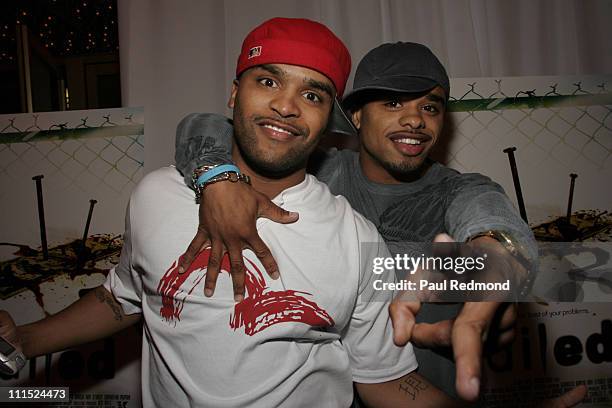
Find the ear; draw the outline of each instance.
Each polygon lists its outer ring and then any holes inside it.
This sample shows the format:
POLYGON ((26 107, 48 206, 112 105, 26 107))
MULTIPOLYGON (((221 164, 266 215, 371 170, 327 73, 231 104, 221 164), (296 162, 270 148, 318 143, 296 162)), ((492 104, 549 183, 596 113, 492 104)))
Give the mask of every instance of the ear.
POLYGON ((234 79, 232 83, 232 88, 229 100, 228 101, 227 106, 231 109, 233 109, 235 104, 235 99, 237 94, 239 83, 238 79, 234 79))
POLYGON ((353 112, 351 112, 351 118, 354 125, 356 129, 360 130, 360 123, 362 111, 361 108, 353 112))

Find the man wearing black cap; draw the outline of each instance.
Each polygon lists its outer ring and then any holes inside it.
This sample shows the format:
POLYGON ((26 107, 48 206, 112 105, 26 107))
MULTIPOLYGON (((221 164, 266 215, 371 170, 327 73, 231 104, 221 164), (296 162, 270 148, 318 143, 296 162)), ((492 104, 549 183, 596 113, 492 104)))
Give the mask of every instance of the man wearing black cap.
MULTIPOLYGON (((359 64, 355 77, 353 90, 345 97, 343 104, 352 114, 353 122, 358 129, 361 142, 359 156, 346 151, 334 153, 343 157, 340 165, 323 179, 330 180, 330 185, 341 185, 341 191, 331 190, 346 196, 354 207, 375 223, 393 253, 406 253, 406 242, 429 242, 440 232, 446 232, 459 242, 499 239, 508 240, 522 250, 525 258, 535 259, 537 255, 534 238, 528 227, 520 218, 500 186, 480 174, 461 174, 427 158, 441 135, 450 88, 449 79, 443 66, 428 48, 420 44, 399 43, 381 45, 368 53, 359 64)), ((452 361, 431 350, 417 349, 422 374, 452 395, 455 387, 461 396, 472 399, 478 395, 480 366, 471 357, 480 346, 480 337, 488 331, 486 326, 473 331, 474 323, 488 323, 499 305, 485 302, 466 304, 450 334, 459 378, 454 378, 455 368, 452 361)), ((420 321, 431 323, 454 317, 460 310, 458 306, 425 304, 420 313, 420 321)), ((412 340, 428 343, 427 335, 412 340)), ((431 326, 421 326, 433 333, 431 326)))
MULTIPOLYGON (((399 42, 379 46, 368 53, 358 65, 353 89, 342 102, 350 112, 361 142, 359 152, 333 150, 323 153, 310 169, 318 178, 328 184, 332 192, 346 196, 352 206, 374 223, 394 254, 404 253, 404 242, 431 242, 436 234, 448 232, 457 242, 468 241, 493 243, 520 255, 522 260, 536 257, 535 242, 529 228, 521 219, 500 186, 480 174, 461 174, 429 159, 428 154, 440 137, 450 90, 449 79, 443 66, 428 48, 420 44, 399 42)), ((499 303, 468 302, 459 310, 459 306, 425 305, 417 317, 422 321, 435 324, 417 324, 411 334, 413 342, 430 347, 452 345, 456 365, 449 359, 429 350, 418 350, 421 373, 451 395, 456 389, 461 397, 472 400, 479 395, 482 342, 499 308, 499 303)), ((280 209, 246 186, 222 183, 206 191, 207 197, 216 197, 200 207, 200 228, 183 259, 181 267, 187 267, 200 248, 211 243, 213 248, 225 245, 232 260, 243 247, 252 247, 270 273, 277 273, 276 263, 253 229, 255 214, 283 222, 294 222, 297 216, 280 209), (235 203, 230 210, 226 202, 235 203)), ((232 133, 230 123, 224 118, 214 115, 192 115, 185 120, 177 131, 177 165, 189 183, 195 167, 223 163, 223 149, 228 151, 231 141, 224 134, 232 133)), ((234 262, 232 268, 238 295, 242 294, 240 262, 234 262)), ((511 328, 514 317, 512 308, 508 308, 502 317, 501 328, 511 328)), ((407 342, 409 335, 395 332, 397 343, 407 342)), ((214 291, 214 281, 206 281, 207 295, 214 291)), ((406 306, 397 301, 391 310, 392 314, 406 306)), ((513 336, 511 331, 503 334, 501 339, 507 341, 513 336)))

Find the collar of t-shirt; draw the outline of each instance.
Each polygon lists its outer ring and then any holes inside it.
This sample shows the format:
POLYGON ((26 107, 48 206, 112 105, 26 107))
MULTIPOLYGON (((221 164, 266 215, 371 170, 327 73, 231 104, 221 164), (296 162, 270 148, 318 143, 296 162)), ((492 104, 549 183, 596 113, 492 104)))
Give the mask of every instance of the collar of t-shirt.
POLYGON ((286 189, 281 192, 270 201, 281 207, 289 203, 292 203, 298 201, 302 202, 307 199, 309 195, 309 191, 316 179, 312 175, 306 174, 304 180, 300 183, 286 189))

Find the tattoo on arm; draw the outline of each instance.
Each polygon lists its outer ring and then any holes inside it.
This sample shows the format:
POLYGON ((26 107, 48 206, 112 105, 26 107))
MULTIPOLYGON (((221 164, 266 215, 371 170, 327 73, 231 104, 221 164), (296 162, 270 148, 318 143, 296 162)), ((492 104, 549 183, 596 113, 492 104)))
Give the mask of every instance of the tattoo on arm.
POLYGON ((112 311, 114 315, 114 319, 117 321, 122 321, 124 316, 121 306, 117 303, 113 296, 107 292, 103 287, 99 287, 94 290, 96 298, 102 303, 107 304, 112 311))
POLYGON ((400 382, 399 387, 399 391, 405 393, 408 398, 409 396, 411 400, 415 400, 420 392, 425 390, 430 386, 424 382, 417 376, 413 374, 410 374, 400 382))

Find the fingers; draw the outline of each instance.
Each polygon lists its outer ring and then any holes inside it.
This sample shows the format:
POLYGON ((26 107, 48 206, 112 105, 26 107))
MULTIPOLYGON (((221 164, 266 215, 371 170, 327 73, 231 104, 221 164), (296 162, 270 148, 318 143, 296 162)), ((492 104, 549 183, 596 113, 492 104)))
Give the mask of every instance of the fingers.
POLYGON ((482 348, 482 333, 484 329, 481 324, 474 322, 471 322, 456 326, 453 332, 453 339, 461 337, 462 341, 453 341, 456 366, 456 389, 460 397, 469 401, 475 401, 478 397, 480 390, 480 380, 481 364, 480 359, 482 348))
MULTIPOLYGON (((205 295, 209 297, 213 295, 218 275, 219 274, 224 253, 228 252, 230 263, 230 272, 233 284, 234 298, 237 303, 244 299, 245 291, 245 286, 246 270, 242 253, 243 245, 228 244, 227 252, 220 241, 213 241, 205 283, 205 295)), ((246 247, 250 247, 259 259, 261 260, 262 264, 272 279, 276 279, 280 276, 278 267, 268 247, 256 233, 248 241, 246 247)))
POLYGON ((431 348, 451 346, 451 335, 454 322, 454 319, 450 320, 445 320, 430 324, 431 323, 419 323, 415 325, 412 332, 412 336, 410 340, 415 346, 422 348, 431 348))
POLYGON ((467 302, 458 316, 453 327, 451 338, 456 366, 456 389, 460 397, 469 401, 474 401, 479 397, 480 388, 482 345, 487 333, 488 326, 495 313, 498 303, 488 302, 467 302))
POLYGON ((506 346, 510 345, 514 340, 516 336, 516 331, 513 326, 513 328, 512 329, 505 331, 498 336, 497 340, 496 345, 495 345, 497 349, 501 349, 506 346))
POLYGON ((487 348, 494 351, 509 345, 514 340, 516 333, 517 305, 514 303, 501 303, 489 327, 487 342, 487 348))
POLYGON ((179 273, 186 271, 202 249, 208 246, 209 241, 213 242, 205 282, 204 292, 206 296, 213 296, 224 253, 223 244, 227 247, 230 264, 230 272, 233 284, 234 299, 238 302, 244 300, 245 290, 245 268, 242 252, 244 248, 251 248, 259 259, 269 275, 274 279, 279 278, 279 268, 270 250, 257 233, 255 221, 258 216, 264 217, 276 222, 289 223, 297 221, 298 214, 287 211, 275 205, 264 195, 249 188, 245 185, 230 186, 226 183, 216 183, 224 186, 208 189, 206 199, 201 202, 199 212, 200 224, 198 232, 179 261, 179 273), (217 200, 210 198, 212 193, 222 195, 226 200, 229 193, 230 199, 243 198, 236 201, 232 211, 228 211, 225 207, 214 206, 217 200))
POLYGON ((287 224, 288 223, 292 223, 297 221, 300 215, 296 212, 291 212, 283 209, 275 204, 265 196, 263 194, 258 197, 258 204, 259 202, 258 215, 260 217, 267 218, 275 222, 287 224))
POLYGON ((0 335, 15 346, 15 347, 20 348, 20 345, 18 340, 17 329, 16 325, 14 321, 8 312, 2 310, 0 313, 0 335))
POLYGON ((189 245, 185 253, 180 257, 179 262, 179 267, 178 271, 180 275, 185 272, 189 267, 193 261, 202 250, 207 247, 209 242, 209 238, 207 233, 201 225, 200 225, 197 232, 195 236, 189 245))
POLYGON ((14 326, 14 323, 12 318, 9 313, 1 309, 0 314, 0 335, 5 336, 11 331, 14 326))
POLYGON ((238 246, 228 246, 228 252, 230 260, 230 273, 232 278, 234 295, 234 300, 237 302, 243 301, 245 292, 244 286, 245 278, 245 268, 242 255, 242 248, 238 246))
POLYGON ((515 303, 506 304, 502 305, 503 309, 503 314, 500 321, 499 326, 500 330, 505 331, 510 329, 514 327, 516 323, 518 305, 515 303))
POLYGON ((249 241, 249 245, 255 254, 259 259, 267 272, 272 279, 278 279, 280 275, 279 273, 278 266, 272 254, 267 246, 259 236, 260 235, 255 234, 255 236, 249 241))
POLYGON ((579 403, 584 400, 587 394, 587 389, 586 385, 582 384, 575 388, 545 404, 541 405, 544 407, 551 408, 567 408, 576 406, 579 403))
POLYGON ((416 301, 407 301, 399 299, 395 299, 389 306, 389 314, 392 322, 393 330, 393 341, 398 346, 403 346, 411 340, 413 329, 415 325, 415 319, 416 315, 420 309, 420 302, 416 301))
POLYGON ((215 289, 217 280, 220 270, 221 262, 223 257, 224 251, 223 244, 219 241, 213 241, 212 244, 211 249, 205 280, 205 285, 204 292, 205 296, 210 297, 214 294, 215 289))

